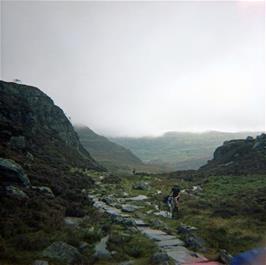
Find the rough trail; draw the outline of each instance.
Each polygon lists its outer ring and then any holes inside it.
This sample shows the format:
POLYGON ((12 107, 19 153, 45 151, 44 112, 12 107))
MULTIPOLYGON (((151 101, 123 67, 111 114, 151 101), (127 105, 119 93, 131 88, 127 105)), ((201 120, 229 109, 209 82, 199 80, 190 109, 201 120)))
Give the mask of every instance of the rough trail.
POLYGON ((208 260, 207 258, 200 254, 192 251, 185 247, 185 243, 176 236, 167 233, 161 230, 152 228, 147 224, 143 220, 134 218, 130 214, 126 214, 119 209, 108 205, 104 202, 98 199, 96 195, 89 195, 89 197, 93 202, 94 207, 108 214, 113 217, 122 219, 125 223, 129 223, 133 225, 142 233, 148 238, 156 243, 161 251, 169 256, 174 261, 176 265, 221 265, 220 263, 213 261, 208 260))

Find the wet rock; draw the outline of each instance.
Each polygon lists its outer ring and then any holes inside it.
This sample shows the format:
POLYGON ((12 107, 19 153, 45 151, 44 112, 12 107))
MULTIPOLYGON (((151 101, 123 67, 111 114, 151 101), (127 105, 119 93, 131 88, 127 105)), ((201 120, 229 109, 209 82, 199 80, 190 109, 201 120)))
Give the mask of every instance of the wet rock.
POLYGON ((168 265, 169 257, 167 253, 163 252, 158 252, 154 254, 151 258, 151 260, 150 260, 152 265, 168 265))
POLYGON ((12 149, 17 150, 24 150, 26 147, 26 140, 24 136, 12 136, 10 139, 9 144, 12 149))
POLYGON ((49 265, 48 261, 42 260, 35 260, 33 263, 33 265, 49 265))
POLYGON ((83 258, 78 249, 66 243, 61 241, 56 241, 58 242, 55 242, 44 250, 43 253, 42 253, 44 257, 48 257, 48 258, 57 260, 61 262, 63 262, 67 264, 81 264, 83 259, 83 258))
POLYGON ((15 184, 26 186, 30 186, 31 185, 30 181, 27 176, 23 168, 18 164, 14 161, 9 159, 0 158, 0 176, 1 182, 5 185, 12 184, 16 183, 15 184))
POLYGON ((6 192, 6 196, 20 200, 22 200, 29 199, 28 195, 23 191, 18 188, 19 187, 11 186, 6 186, 5 189, 6 192))
POLYGON ((32 189, 37 191, 47 196, 48 197, 53 199, 54 197, 55 199, 55 196, 51 189, 52 188, 50 188, 46 186, 32 186, 32 189))
POLYGON ((146 182, 139 182, 133 185, 133 189, 140 190, 149 190, 150 187, 148 183, 146 182))

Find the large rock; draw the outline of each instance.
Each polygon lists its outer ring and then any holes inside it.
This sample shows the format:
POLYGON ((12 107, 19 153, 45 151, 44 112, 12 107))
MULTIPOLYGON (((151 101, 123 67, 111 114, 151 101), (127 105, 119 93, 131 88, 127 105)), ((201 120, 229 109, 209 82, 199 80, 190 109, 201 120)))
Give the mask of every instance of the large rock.
POLYGON ((148 183, 146 182, 139 182, 133 185, 134 190, 135 189, 140 190, 149 190, 150 187, 148 183))
POLYGON ((27 176, 25 172, 21 166, 14 161, 9 159, 0 158, 0 177, 1 183, 5 185, 12 184, 16 184, 25 186, 29 186, 31 185, 30 181, 27 176))
POLYGON ((150 260, 152 265, 168 265, 169 257, 167 253, 163 252, 158 252, 154 254, 151 258, 151 260, 150 260))
POLYGON ((55 196, 51 189, 49 187, 45 186, 32 186, 32 189, 37 191, 47 196, 48 197, 53 199, 54 197, 55 199, 55 196))
POLYGON ((29 198, 27 194, 23 191, 18 188, 19 187, 11 186, 6 186, 5 189, 6 196, 20 200, 24 200, 29 198))
POLYGON ((67 264, 82 264, 83 258, 79 251, 76 248, 61 241, 56 241, 58 242, 55 242, 44 250, 42 254, 43 254, 44 257, 48 257, 48 258, 57 260, 58 261, 67 264))

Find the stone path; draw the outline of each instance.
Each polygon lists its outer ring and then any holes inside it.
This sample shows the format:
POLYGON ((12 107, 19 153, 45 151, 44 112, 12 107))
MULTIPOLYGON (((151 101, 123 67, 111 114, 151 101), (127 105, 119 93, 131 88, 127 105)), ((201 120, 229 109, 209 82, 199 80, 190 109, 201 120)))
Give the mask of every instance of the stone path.
POLYGON ((174 260, 176 265, 221 265, 220 263, 209 260, 201 254, 191 251, 185 247, 185 243, 174 235, 167 234, 166 232, 152 228, 142 220, 133 218, 129 214, 125 214, 122 210, 116 208, 108 205, 102 201, 100 201, 97 197, 93 195, 89 195, 89 198, 93 201, 93 205, 100 211, 105 212, 112 216, 116 218, 120 218, 124 223, 128 223, 134 225, 142 233, 147 237, 152 240, 158 245, 159 249, 165 253, 174 260))

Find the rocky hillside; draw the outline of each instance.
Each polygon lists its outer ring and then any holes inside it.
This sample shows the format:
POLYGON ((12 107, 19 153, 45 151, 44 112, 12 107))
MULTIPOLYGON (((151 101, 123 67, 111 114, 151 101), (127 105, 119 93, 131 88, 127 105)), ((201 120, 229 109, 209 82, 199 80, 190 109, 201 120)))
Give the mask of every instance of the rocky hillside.
POLYGON ((68 216, 84 216, 90 208, 85 209, 84 205, 88 204, 82 190, 89 189, 93 186, 93 181, 88 174, 89 170, 99 171, 103 169, 80 144, 78 136, 62 110, 45 94, 37 88, 19 84, 0 81, 0 217, 0 261, 2 265, 2 258, 16 264, 23 262, 29 264, 26 257, 31 257, 33 251, 37 251, 51 242, 47 239, 51 233, 55 236, 55 231, 60 234, 59 230, 63 227, 64 218, 68 216), (32 238, 33 233, 37 235, 32 238))
POLYGON ((197 169, 211 159, 214 151, 219 146, 226 140, 239 139, 247 137, 248 135, 255 136, 259 134, 255 132, 253 133, 248 132, 236 133, 229 133, 214 131, 202 133, 180 132, 170 132, 158 137, 150 137, 132 138, 128 137, 120 138, 111 138, 112 141, 123 146, 131 151, 135 154, 145 163, 162 166, 166 167, 166 171, 197 169))
POLYGON ((257 173, 266 173, 266 134, 262 134, 254 138, 250 136, 245 139, 225 141, 222 146, 219 147, 215 150, 213 159, 209 161, 205 166, 201 167, 200 171, 207 171, 218 174, 234 174, 257 173))
POLYGON ((142 167, 143 165, 142 161, 137 157, 129 150, 119 145, 112 142, 105 137, 97 134, 93 131, 87 127, 76 126, 75 129, 79 136, 81 142, 84 147, 96 160, 107 168, 111 170, 125 169, 131 171, 138 168, 142 167))

